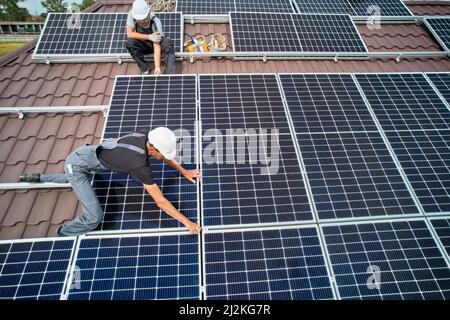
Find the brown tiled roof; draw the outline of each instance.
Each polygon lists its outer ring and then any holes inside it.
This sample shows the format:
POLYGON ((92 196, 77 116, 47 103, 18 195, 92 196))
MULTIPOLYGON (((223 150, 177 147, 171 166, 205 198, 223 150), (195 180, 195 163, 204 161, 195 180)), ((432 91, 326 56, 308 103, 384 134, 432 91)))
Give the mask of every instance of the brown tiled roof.
MULTIPOLYGON (((140 74, 135 63, 89 63, 48 65, 35 63, 31 60, 34 42, 0 59, 0 107, 27 106, 57 106, 108 105, 115 76, 122 74, 140 74)), ((16 182, 18 173, 24 171, 49 172, 62 172, 64 160, 73 149, 82 144, 98 142, 105 122, 101 113, 66 113, 54 114, 27 115, 23 120, 14 115, 0 115, 0 182, 16 182)), ((75 216, 79 209, 78 202, 70 189, 52 189, 48 190, 16 190, 0 191, 0 239, 8 239, 53 236, 57 227, 75 216)), ((407 58, 398 63, 391 59, 378 59, 343 61, 336 62, 325 60, 256 61, 244 61, 208 59, 192 62, 185 61, 178 63, 177 71, 181 73, 244 73, 267 72, 383 72, 450 71, 450 60, 446 58, 407 58)), ((397 23, 393 24, 383 24, 381 29, 370 30, 364 24, 358 25, 358 29, 370 51, 438 51, 440 46, 420 24, 397 23)), ((450 2, 410 1, 408 5, 415 15, 450 15, 450 2)), ((185 24, 185 34, 201 34, 209 38, 215 33, 224 34, 230 41, 230 32, 227 24, 185 24)), ((87 10, 95 12, 127 12, 132 1, 101 0, 87 10)))

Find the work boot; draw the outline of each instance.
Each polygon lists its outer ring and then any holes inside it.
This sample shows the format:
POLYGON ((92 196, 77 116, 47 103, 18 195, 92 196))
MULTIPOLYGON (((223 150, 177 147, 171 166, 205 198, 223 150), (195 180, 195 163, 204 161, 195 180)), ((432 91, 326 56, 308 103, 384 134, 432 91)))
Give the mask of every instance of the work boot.
POLYGON ((40 173, 22 173, 20 174, 19 175, 19 182, 23 182, 32 183, 40 182, 40 173))

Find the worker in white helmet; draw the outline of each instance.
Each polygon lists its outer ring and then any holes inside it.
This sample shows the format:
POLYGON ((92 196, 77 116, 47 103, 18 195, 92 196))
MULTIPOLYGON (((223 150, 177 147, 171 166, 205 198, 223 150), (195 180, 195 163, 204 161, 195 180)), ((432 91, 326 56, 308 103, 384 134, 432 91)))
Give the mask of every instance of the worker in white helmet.
POLYGON ((83 211, 81 215, 59 228, 57 232, 58 236, 77 236, 93 230, 102 222, 104 214, 91 183, 93 174, 108 169, 113 171, 127 173, 135 180, 142 183, 144 187, 153 199, 158 207, 168 214, 182 223, 192 233, 198 233, 202 230, 200 226, 192 222, 176 209, 165 197, 158 186, 153 180, 149 161, 151 157, 163 161, 178 171, 191 182, 195 183, 200 174, 200 170, 186 170, 174 160, 176 153, 176 136, 170 129, 163 127, 158 127, 147 134, 133 133, 117 139, 109 139, 98 145, 86 145, 76 149, 65 161, 65 174, 54 174, 22 173, 19 177, 20 182, 27 182, 32 183, 41 182, 70 183, 78 199, 82 205, 83 211))
POLYGON ((126 31, 128 40, 126 46, 131 55, 138 65, 143 74, 148 74, 151 72, 149 63, 144 59, 144 55, 154 53, 154 74, 158 76, 161 72, 161 50, 164 54, 165 68, 167 74, 172 74, 176 72, 173 44, 171 40, 164 35, 160 19, 153 14, 146 0, 134 0, 132 7, 127 16, 126 31))

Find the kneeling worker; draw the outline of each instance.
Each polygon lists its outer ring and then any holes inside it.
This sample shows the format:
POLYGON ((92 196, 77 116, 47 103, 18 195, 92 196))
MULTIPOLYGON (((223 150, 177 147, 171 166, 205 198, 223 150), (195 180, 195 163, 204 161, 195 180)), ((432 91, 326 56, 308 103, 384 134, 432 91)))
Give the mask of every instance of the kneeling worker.
POLYGON ((181 167, 174 159, 176 152, 176 135, 169 129, 162 126, 150 131, 147 135, 139 133, 133 133, 117 139, 109 139, 98 145, 88 145, 80 147, 67 157, 65 164, 65 174, 54 174, 22 173, 19 178, 20 182, 41 182, 70 183, 83 208, 83 214, 59 228, 57 232, 58 236, 77 236, 93 230, 102 222, 104 214, 91 183, 93 175, 97 172, 107 169, 128 174, 137 181, 141 182, 158 207, 169 215, 181 222, 192 233, 198 233, 202 230, 200 226, 192 222, 177 210, 164 196, 157 184, 153 182, 149 158, 153 157, 164 162, 180 172, 185 178, 194 183, 200 174, 200 170, 187 170, 181 167))
POLYGON ((149 6, 146 0, 135 0, 132 6, 132 10, 128 14, 126 26, 127 40, 126 46, 131 55, 138 65, 143 74, 150 74, 150 65, 144 60, 144 55, 154 53, 154 63, 155 65, 154 74, 158 76, 161 72, 160 68, 161 60, 161 50, 163 51, 166 70, 166 74, 174 74, 176 69, 173 45, 172 41, 168 38, 164 36, 160 19, 155 16, 151 11, 149 6))

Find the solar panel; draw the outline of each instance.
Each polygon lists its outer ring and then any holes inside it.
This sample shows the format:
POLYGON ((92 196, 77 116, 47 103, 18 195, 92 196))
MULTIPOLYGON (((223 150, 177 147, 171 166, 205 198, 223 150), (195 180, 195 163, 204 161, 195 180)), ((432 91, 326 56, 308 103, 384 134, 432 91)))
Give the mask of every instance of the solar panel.
MULTIPOLYGON (((161 125, 174 130, 184 150, 178 156, 183 156, 187 151, 187 157, 180 158, 188 161, 182 165, 189 169, 195 169, 196 119, 196 77, 187 75, 155 76, 121 76, 117 77, 111 100, 109 113, 105 127, 104 138, 115 138, 133 132, 146 132, 161 125)), ((142 186, 127 175, 119 173, 105 172, 95 177, 94 187, 105 214, 104 220, 100 226, 100 230, 148 229, 153 228, 170 228, 183 226, 158 208, 142 186)), ((197 186, 180 177, 180 173, 157 160, 151 158, 152 175, 168 200, 188 218, 195 220, 197 216, 197 186)))
POLYGON ((354 11, 346 0, 324 0, 320 1, 316 0, 295 0, 294 2, 297 6, 300 13, 313 13, 336 14, 348 14, 353 15, 354 11))
POLYGON ((188 15, 201 14, 208 14, 212 15, 217 14, 227 14, 235 9, 234 0, 194 0, 196 1, 188 0, 177 0, 176 5, 176 11, 181 12, 188 15))
POLYGON ((441 44, 444 48, 444 50, 450 50, 450 18, 446 17, 445 19, 444 17, 440 18, 436 17, 436 18, 432 17, 434 18, 426 18, 425 20, 431 29, 431 30, 437 37, 437 39, 441 44))
POLYGON ((121 20, 117 19, 122 15, 126 18, 126 14, 108 13, 82 14, 84 13, 50 13, 43 31, 35 53, 47 55, 52 54, 108 54, 113 53, 111 49, 112 46, 120 51, 114 53, 126 53, 125 42, 125 23, 118 28, 118 20, 123 22, 123 16, 121 20))
POLYGON ((446 251, 450 258, 450 219, 446 218, 448 219, 442 218, 443 219, 437 218, 439 219, 432 219, 430 220, 433 227, 437 234, 440 241, 444 247, 446 251))
POLYGON ((386 131, 407 130, 446 129, 450 129, 450 113, 447 107, 428 82, 424 75, 415 73, 409 74, 395 73, 397 74, 357 74, 355 75, 366 97, 383 129, 386 131))
POLYGON ((367 52, 367 49, 359 33, 350 17, 346 15, 314 14, 305 14, 299 15, 297 14, 292 16, 302 48, 303 52, 367 52))
POLYGON ((386 132, 387 137, 411 185, 423 208, 426 213, 433 213, 450 212, 450 130, 427 130, 423 131, 419 130, 410 131, 386 132))
POLYGON ((202 123, 203 138, 202 147, 203 151, 202 176, 203 217, 205 225, 236 225, 310 220, 312 219, 301 171, 276 78, 275 74, 242 75, 199 75, 200 97, 200 116, 202 123), (276 174, 270 174, 272 169, 276 169, 276 174))
MULTIPOLYGON (((45 57, 59 57, 68 56, 73 58, 75 56, 90 56, 93 58, 106 57, 129 56, 126 46, 126 37, 125 30, 127 15, 126 13, 50 13, 33 56, 34 58, 45 57)), ((174 42, 174 47, 176 52, 181 52, 181 40, 182 34, 181 17, 181 13, 156 13, 162 23, 165 36, 171 38, 174 42)))
POLYGON ((265 137, 261 135, 251 137, 247 136, 228 136, 223 138, 224 146, 220 141, 220 137, 211 136, 211 137, 204 136, 203 154, 207 154, 209 148, 220 150, 224 149, 223 159, 213 156, 211 161, 204 160, 202 164, 202 183, 203 221, 205 226, 236 225, 279 223, 294 221, 305 221, 312 220, 312 214, 309 205, 304 182, 291 136, 287 135, 271 136, 265 137), (268 165, 264 164, 265 159, 261 159, 262 150, 252 149, 251 140, 261 143, 262 139, 267 139, 271 155, 276 154, 277 159, 268 165), (266 172, 275 168, 274 174, 267 174, 266 172), (278 146, 274 146, 273 139, 277 140, 278 146), (228 160, 231 154, 233 160, 228 160))
POLYGON ((409 221, 387 222, 353 224, 322 227, 327 249, 339 294, 341 299, 383 299, 410 300, 429 299, 433 300, 450 298, 450 269, 425 222, 421 220, 409 221))
POLYGON ((53 300, 59 300, 63 291, 65 282, 68 275, 70 261, 74 244, 74 239, 66 239, 62 240, 47 239, 32 241, 16 241, 10 242, 4 241, 0 243, 0 299, 53 300))
POLYGON ((162 235, 160 236, 134 236, 119 238, 86 238, 81 240, 77 254, 75 264, 79 268, 80 278, 77 286, 74 285, 68 293, 68 300, 140 300, 161 299, 165 300, 176 299, 199 299, 199 255, 198 236, 188 235, 162 235))
POLYGON ((449 105, 450 103, 450 73, 427 73, 426 75, 446 101, 449 105))
POLYGON ((275 1, 271 0, 235 0, 235 10, 230 10, 233 11, 258 12, 267 12, 271 13, 280 12, 294 12, 290 0, 279 0, 275 1))
POLYGON ((360 93, 350 74, 280 74, 280 78, 286 100, 295 129, 297 133, 360 131, 378 131, 378 130, 360 93))
POLYGON ((402 0, 347 0, 348 3, 353 10, 355 16, 370 16, 374 15, 387 16, 411 16, 412 14, 402 0))
POLYGON ((415 214, 419 213, 409 192, 379 132, 345 132, 343 133, 305 134, 297 134, 301 152, 318 214, 321 220, 370 217, 415 214))
POLYGON ((189 15, 213 15, 218 14, 225 15, 232 11, 264 12, 294 12, 290 0, 279 0, 275 1, 265 0, 200 0, 196 1, 188 0, 178 0, 176 6, 176 11, 189 15))
POLYGON ((226 130, 245 129, 270 129, 277 128, 280 133, 285 133, 290 134, 290 130, 276 76, 273 74, 243 74, 239 75, 199 75, 199 83, 201 111, 200 116, 202 123, 202 130, 207 131, 213 129, 221 130, 224 134, 226 130))
POLYGON ((297 35, 297 31, 294 25, 291 14, 280 13, 276 14, 239 12, 230 12, 230 22, 233 40, 233 47, 236 52, 302 52, 302 47, 297 35))
POLYGON ((230 17, 233 40, 233 47, 236 52, 357 52, 368 52, 354 24, 348 15, 321 15, 273 13, 261 13, 231 12, 230 17))
POLYGON ((333 299, 333 293, 316 227, 301 228, 213 233, 205 233, 205 255, 206 299, 261 300, 280 300, 333 299))
POLYGON ((320 1, 308 0, 294 0, 301 14, 302 13, 313 13, 348 14, 352 16, 370 16, 374 15, 385 16, 410 16, 412 14, 401 0, 324 0, 320 1))

